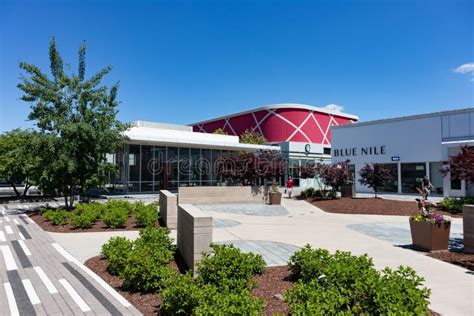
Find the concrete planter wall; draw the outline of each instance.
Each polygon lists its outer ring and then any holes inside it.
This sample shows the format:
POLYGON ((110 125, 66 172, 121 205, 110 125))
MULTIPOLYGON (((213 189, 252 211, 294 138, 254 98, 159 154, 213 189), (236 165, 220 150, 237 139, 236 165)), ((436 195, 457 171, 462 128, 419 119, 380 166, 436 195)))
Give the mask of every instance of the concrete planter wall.
POLYGON ((206 213, 194 206, 189 204, 178 204, 178 211, 177 236, 177 248, 189 269, 194 273, 196 269, 196 265, 201 259, 203 253, 211 252, 212 234, 212 217, 206 213))
POLYGON ((464 252, 469 253, 474 253, 474 205, 464 205, 463 208, 463 224, 464 246, 464 252))
POLYGON ((178 190, 178 204, 216 203, 260 202, 260 203, 264 201, 264 193, 261 188, 248 186, 214 186, 210 187, 180 187, 178 190))
POLYGON ((413 246, 417 249, 427 251, 441 251, 448 250, 448 246, 451 223, 447 223, 433 224, 425 221, 421 222, 416 222, 409 219, 413 246))
POLYGON ((161 219, 167 228, 171 229, 177 229, 177 196, 174 194, 166 190, 161 190, 159 198, 159 209, 161 219))

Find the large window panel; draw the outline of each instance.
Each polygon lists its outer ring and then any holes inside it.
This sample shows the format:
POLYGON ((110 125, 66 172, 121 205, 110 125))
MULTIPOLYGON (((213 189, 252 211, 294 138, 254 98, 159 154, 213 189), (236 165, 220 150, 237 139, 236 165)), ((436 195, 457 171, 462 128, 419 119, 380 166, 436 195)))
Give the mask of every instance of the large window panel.
POLYGON ((405 193, 418 193, 417 188, 421 187, 421 182, 426 174, 426 168, 425 163, 401 163, 401 170, 402 192, 405 193))
POLYGON ((141 182, 152 182, 153 180, 153 147, 151 146, 142 145, 141 150, 141 182))
POLYGON ((167 174, 168 178, 168 188, 173 189, 177 188, 178 184, 178 148, 172 147, 168 147, 167 154, 167 168, 168 170, 167 174))
POLYGON ((190 165, 191 169, 191 174, 190 185, 197 186, 199 186, 201 181, 201 172, 199 166, 201 155, 201 149, 197 148, 192 148, 190 157, 191 157, 190 165))
POLYGON ((129 145, 129 181, 132 182, 139 182, 140 180, 140 145, 129 145))
POLYGON ((179 186, 187 186, 189 185, 190 175, 190 149, 188 148, 179 148, 179 186))

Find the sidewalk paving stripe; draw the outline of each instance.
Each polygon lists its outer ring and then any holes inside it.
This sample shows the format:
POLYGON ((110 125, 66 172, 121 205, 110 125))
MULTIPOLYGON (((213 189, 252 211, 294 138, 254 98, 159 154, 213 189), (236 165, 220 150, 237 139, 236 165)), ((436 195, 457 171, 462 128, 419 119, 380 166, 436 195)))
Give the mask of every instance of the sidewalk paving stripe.
POLYGON ((0 231, 0 242, 6 242, 6 238, 4 232, 2 231, 0 231))
POLYGON ((12 230, 11 226, 7 225, 5 225, 5 229, 7 234, 13 234, 13 230, 12 230))
POLYGON ((27 225, 29 225, 29 222, 23 217, 19 217, 21 221, 27 225))
POLYGON ((61 284, 65 289, 81 310, 81 311, 86 312, 91 311, 91 309, 81 297, 74 289, 68 281, 64 279, 58 279, 61 284))
POLYGON ((18 310, 14 295, 13 291, 11 287, 10 283, 6 282, 5 284, 4 282, 4 286, 6 293, 8 304, 10 311, 10 315, 20 315, 18 310))
POLYGON ((30 251, 23 240, 19 240, 21 241, 18 241, 25 254, 28 256, 31 256, 32 255, 30 251))
POLYGON ((14 270, 7 272, 8 277, 17 305, 18 309, 22 315, 37 315, 34 309, 20 277, 18 271, 14 270))
POLYGON ((48 290, 50 294, 58 293, 58 292, 56 288, 46 274, 42 269, 41 267, 37 266, 36 266, 33 268, 38 275, 41 280, 48 290))
POLYGON ((21 239, 22 240, 26 240, 26 239, 22 233, 20 232, 18 233, 21 239))
POLYGON ((125 307, 132 306, 129 302, 107 283, 90 269, 81 263, 57 243, 52 243, 51 245, 67 260, 75 264, 90 276, 110 294, 116 299, 125 307))
POLYGON ((10 222, 10 219, 6 216, 4 216, 5 220, 8 222, 10 222))
POLYGON ((7 268, 7 271, 13 270, 17 270, 17 266, 12 253, 9 246, 1 246, 0 248, 3 254, 4 259, 6 268, 7 268))
POLYGON ((27 231, 22 225, 17 225, 17 227, 27 240, 28 239, 32 239, 30 234, 27 231))
POLYGON ((67 262, 62 264, 65 266, 68 271, 72 274, 83 284, 85 288, 89 290, 94 297, 103 305, 105 309, 113 315, 122 315, 122 314, 104 295, 94 287, 94 285, 90 282, 77 270, 68 263, 67 262))
POLYGON ((22 282, 26 291, 27 294, 32 304, 32 305, 41 304, 41 302, 30 280, 28 279, 23 279, 22 282))
POLYGON ((32 265, 30 261, 26 255, 24 251, 17 240, 12 240, 11 243, 21 264, 22 267, 25 268, 32 267, 32 265))
POLYGON ((13 222, 17 225, 19 225, 20 224, 18 220, 17 219, 13 219, 13 222))

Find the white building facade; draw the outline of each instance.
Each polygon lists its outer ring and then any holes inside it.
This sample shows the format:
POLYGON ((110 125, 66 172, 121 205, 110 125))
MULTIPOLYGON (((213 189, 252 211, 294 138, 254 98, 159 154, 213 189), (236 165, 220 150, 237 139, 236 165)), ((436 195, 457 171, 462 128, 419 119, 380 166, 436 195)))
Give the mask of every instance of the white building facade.
POLYGON ((363 186, 359 183, 359 170, 367 163, 378 163, 391 170, 394 180, 378 189, 382 192, 409 193, 416 193, 416 190, 424 176, 428 176, 434 187, 433 194, 448 196, 474 196, 474 188, 467 186, 465 182, 452 180, 448 174, 445 178, 439 171, 450 156, 458 153, 461 145, 474 146, 474 108, 464 109, 358 123, 342 126, 333 126, 331 131, 332 139, 332 162, 338 162, 349 160, 355 176, 356 192, 374 192, 370 188, 363 186))

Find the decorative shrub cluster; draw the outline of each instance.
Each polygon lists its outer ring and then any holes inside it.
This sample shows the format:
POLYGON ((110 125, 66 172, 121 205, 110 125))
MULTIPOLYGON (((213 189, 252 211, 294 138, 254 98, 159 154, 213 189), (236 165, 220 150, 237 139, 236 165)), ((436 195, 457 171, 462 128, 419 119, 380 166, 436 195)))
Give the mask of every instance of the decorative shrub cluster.
POLYGON ((197 271, 198 277, 194 280, 190 274, 175 276, 166 287, 162 290, 161 295, 163 302, 161 306, 163 313, 174 315, 180 314, 185 315, 209 315, 213 314, 226 315, 252 315, 261 314, 263 309, 263 301, 251 295, 251 288, 256 285, 251 281, 251 277, 256 274, 262 273, 265 268, 265 263, 261 256, 250 253, 244 253, 232 245, 212 245, 213 253, 205 255, 198 267, 197 271))
POLYGON ((139 237, 134 242, 122 237, 113 237, 107 243, 102 246, 101 254, 109 260, 108 270, 111 274, 120 276, 124 281, 123 285, 127 290, 146 292, 156 291, 162 288, 170 277, 176 273, 169 267, 166 264, 172 261, 175 250, 168 229, 164 228, 155 229, 154 227, 148 227, 140 230, 139 237))
POLYGON ((127 201, 119 200, 110 200, 104 204, 95 202, 89 203, 78 203, 73 211, 67 211, 63 209, 42 209, 40 212, 45 219, 52 222, 55 225, 65 225, 70 221, 71 225, 76 228, 91 228, 100 218, 107 227, 117 228, 126 226, 128 217, 135 214, 137 224, 139 227, 154 226, 158 219, 158 214, 155 204, 146 205, 142 203, 131 203, 127 201))
POLYGON ((462 209, 464 205, 469 204, 474 204, 474 198, 472 197, 462 197, 458 198, 444 198, 440 203, 441 208, 444 210, 454 213, 458 213, 462 212, 462 209))
POLYGON ((331 190, 327 191, 318 189, 311 187, 309 187, 300 192, 300 196, 298 196, 302 199, 311 198, 336 198, 337 193, 336 192, 336 191, 331 190))
POLYGON ((291 257, 288 265, 297 278, 295 286, 285 293, 285 299, 290 306, 291 313, 297 315, 340 314, 367 314, 371 315, 390 314, 425 314, 428 310, 430 290, 422 286, 424 279, 416 275, 415 271, 408 267, 400 266, 397 270, 385 269, 380 272, 375 269, 371 258, 366 255, 360 256, 354 256, 349 252, 337 251, 333 255, 324 249, 314 249, 307 245, 291 257))

